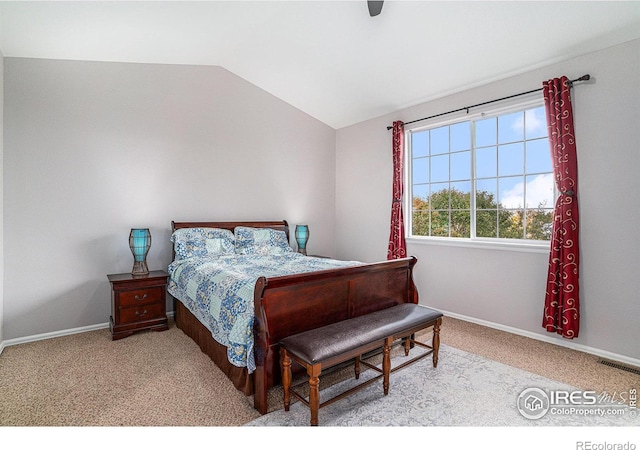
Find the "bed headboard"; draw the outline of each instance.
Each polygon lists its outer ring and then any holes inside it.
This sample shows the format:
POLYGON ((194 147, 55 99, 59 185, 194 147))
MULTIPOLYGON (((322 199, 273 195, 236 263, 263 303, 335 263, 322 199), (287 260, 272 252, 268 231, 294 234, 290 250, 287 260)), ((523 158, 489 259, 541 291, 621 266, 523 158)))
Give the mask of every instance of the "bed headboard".
MULTIPOLYGON (((284 231, 288 240, 290 239, 288 222, 285 220, 280 221, 248 221, 226 222, 181 222, 171 221, 172 233, 176 230, 182 228, 214 228, 229 229, 233 234, 235 227, 240 226, 259 228, 272 228, 272 229, 284 231)), ((172 244, 172 260, 175 259, 175 249, 172 244)))

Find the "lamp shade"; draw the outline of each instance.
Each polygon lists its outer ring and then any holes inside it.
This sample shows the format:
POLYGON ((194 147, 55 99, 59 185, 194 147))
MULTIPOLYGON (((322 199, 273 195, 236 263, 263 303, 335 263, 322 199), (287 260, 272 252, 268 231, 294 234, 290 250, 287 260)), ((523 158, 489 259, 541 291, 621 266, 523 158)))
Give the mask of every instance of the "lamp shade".
POLYGON ((308 225, 296 225, 295 234, 296 241, 298 246, 298 252, 305 255, 307 254, 306 250, 306 246, 309 238, 309 229, 308 225))
POLYGON ((131 230, 129 238, 129 245, 134 258, 134 262, 132 271, 132 275, 147 275, 149 272, 146 260, 147 255, 151 245, 151 235, 148 228, 135 228, 131 230))

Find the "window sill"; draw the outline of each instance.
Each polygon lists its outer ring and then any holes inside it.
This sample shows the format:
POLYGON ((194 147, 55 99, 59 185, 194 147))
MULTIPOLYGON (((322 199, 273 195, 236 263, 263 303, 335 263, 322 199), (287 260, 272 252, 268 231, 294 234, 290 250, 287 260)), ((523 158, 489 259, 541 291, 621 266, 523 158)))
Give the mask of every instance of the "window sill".
POLYGON ((486 249, 495 250, 525 252, 549 254, 550 246, 550 242, 508 242, 496 240, 469 239, 455 238, 420 237, 406 237, 407 244, 430 245, 458 247, 486 249))

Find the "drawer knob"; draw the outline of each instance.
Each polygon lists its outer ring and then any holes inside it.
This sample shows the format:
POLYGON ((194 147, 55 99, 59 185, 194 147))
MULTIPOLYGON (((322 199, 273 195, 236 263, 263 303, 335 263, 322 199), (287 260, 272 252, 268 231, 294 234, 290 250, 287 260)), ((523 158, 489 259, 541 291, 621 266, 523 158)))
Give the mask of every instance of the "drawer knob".
POLYGON ((147 294, 145 293, 141 298, 140 296, 136 294, 135 296, 135 300, 141 301, 146 299, 147 298, 147 294))
POLYGON ((136 316, 140 316, 139 317, 143 316, 147 314, 147 310, 146 309, 141 312, 137 311, 135 312, 136 316))

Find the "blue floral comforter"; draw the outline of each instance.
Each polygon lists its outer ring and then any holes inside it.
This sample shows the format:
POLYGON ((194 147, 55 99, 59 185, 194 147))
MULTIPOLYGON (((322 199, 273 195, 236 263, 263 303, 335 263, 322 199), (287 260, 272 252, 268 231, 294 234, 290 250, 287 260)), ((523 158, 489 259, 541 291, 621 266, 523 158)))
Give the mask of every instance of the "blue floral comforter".
POLYGON ((294 251, 279 255, 242 255, 236 254, 202 257, 196 257, 175 261, 168 266, 170 276, 168 292, 186 306, 211 332, 214 340, 227 347, 228 360, 234 365, 240 367, 247 367, 249 374, 256 369, 253 351, 253 329, 254 309, 253 300, 255 284, 259 276, 271 277, 358 265, 362 263, 354 261, 345 261, 305 256, 294 251))

